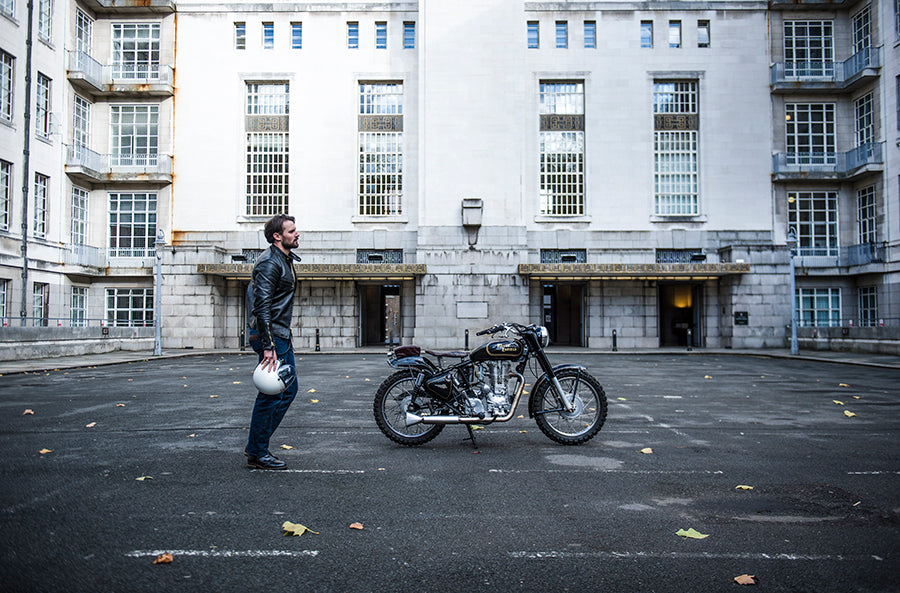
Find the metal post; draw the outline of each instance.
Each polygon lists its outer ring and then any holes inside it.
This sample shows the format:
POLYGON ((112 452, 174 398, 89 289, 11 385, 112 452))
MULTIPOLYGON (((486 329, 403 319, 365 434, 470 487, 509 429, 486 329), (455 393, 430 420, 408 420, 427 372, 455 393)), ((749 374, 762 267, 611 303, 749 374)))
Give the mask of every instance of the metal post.
POLYGON ((791 355, 798 355, 798 350, 797 328, 798 322, 797 318, 796 295, 796 290, 794 250, 797 243, 796 231, 792 227, 789 231, 787 241, 789 249, 790 265, 790 275, 789 282, 791 317, 791 336, 790 347, 791 355))
POLYGON ((693 338, 692 333, 692 329, 688 327, 687 332, 687 351, 692 351, 693 338))
POLYGON ((465 329, 465 351, 469 351, 469 329, 465 329))
POLYGON ((161 281, 162 277, 161 264, 162 251, 165 244, 164 233, 163 229, 157 229, 155 245, 156 253, 156 286, 154 298, 154 322, 155 332, 154 355, 159 356, 162 354, 161 349, 161 298, 162 294, 161 287, 161 281))
POLYGON ((617 330, 613 328, 612 333, 612 351, 615 352, 617 351, 617 330))
POLYGON ((317 327, 315 334, 315 351, 318 352, 320 351, 320 331, 317 327))

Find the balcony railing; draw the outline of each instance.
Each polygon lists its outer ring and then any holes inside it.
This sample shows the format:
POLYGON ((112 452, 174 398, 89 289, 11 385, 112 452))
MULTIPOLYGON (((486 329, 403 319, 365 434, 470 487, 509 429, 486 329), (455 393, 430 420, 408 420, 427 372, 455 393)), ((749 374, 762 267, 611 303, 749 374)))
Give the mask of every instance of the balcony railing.
MULTIPOLYGON (((846 152, 785 152, 773 154, 773 173, 777 176, 789 177, 800 173, 808 178, 812 174, 819 173, 824 178, 843 178, 852 177, 855 172, 866 165, 883 165, 883 143, 868 143, 846 152)), ((814 174, 810 177, 816 178, 814 174)))
POLYGON ((90 267, 100 267, 103 265, 102 258, 102 250, 96 247, 78 244, 70 244, 66 246, 66 264, 90 267))
POLYGON ((869 47, 861 50, 843 62, 819 61, 789 61, 776 63, 771 66, 771 84, 776 87, 788 85, 792 87, 806 88, 806 83, 813 84, 827 83, 830 88, 843 88, 852 82, 867 69, 876 69, 882 66, 881 47, 869 47))
POLYGON ((799 247, 794 250, 795 264, 799 267, 838 267, 859 266, 874 263, 883 263, 885 259, 885 248, 883 244, 865 243, 844 247, 833 246, 829 247, 799 247))
POLYGON ((140 181, 171 182, 172 168, 171 158, 167 155, 155 153, 99 154, 85 147, 79 146, 68 146, 66 165, 68 174, 76 175, 95 182, 102 181, 140 181))
POLYGON ((68 61, 69 77, 74 84, 80 82, 91 87, 86 90, 104 94, 125 93, 172 94, 173 80, 173 70, 171 66, 162 64, 124 64, 102 65, 85 52, 76 50, 68 52, 68 61))

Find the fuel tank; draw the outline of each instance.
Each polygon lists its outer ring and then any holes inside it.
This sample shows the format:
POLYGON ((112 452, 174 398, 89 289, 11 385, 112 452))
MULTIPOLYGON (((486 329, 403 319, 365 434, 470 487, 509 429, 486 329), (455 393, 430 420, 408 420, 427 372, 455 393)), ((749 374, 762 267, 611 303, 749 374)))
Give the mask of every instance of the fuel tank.
POLYGON ((479 362, 493 360, 508 360, 520 358, 524 351, 524 343, 518 340, 496 340, 484 344, 473 350, 470 354, 471 361, 479 362))

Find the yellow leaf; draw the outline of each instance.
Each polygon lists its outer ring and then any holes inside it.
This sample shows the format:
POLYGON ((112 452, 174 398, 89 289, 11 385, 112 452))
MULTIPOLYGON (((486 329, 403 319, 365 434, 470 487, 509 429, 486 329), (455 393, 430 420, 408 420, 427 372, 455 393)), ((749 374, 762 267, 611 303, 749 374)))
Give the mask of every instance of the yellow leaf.
POLYGON ((137 478, 134 479, 137 481, 143 481, 150 480, 154 479, 150 476, 141 476, 137 478))
POLYGON ((473 430, 484 430, 484 427, 479 425, 472 425, 471 428, 473 430))
POLYGON ((617 400, 620 401, 627 401, 627 399, 622 397, 618 397, 617 400))
POLYGON ((362 530, 364 529, 363 525, 359 522, 355 522, 349 525, 350 529, 362 530))
POLYGON ((117 402, 116 407, 125 407, 125 404, 123 403, 118 403, 117 402))
POLYGON ((756 576, 747 574, 744 574, 733 578, 735 582, 741 585, 755 585, 759 582, 756 576))
POLYGON ((855 413, 848 411, 850 410, 845 410, 844 413, 845 416, 849 418, 855 417, 856 415, 855 413))
POLYGON ((220 396, 216 395, 211 395, 208 397, 213 398, 217 398, 220 396))
POLYGON ((518 418, 516 419, 524 419, 524 415, 520 415, 516 417, 518 418))
POLYGON ((196 434, 194 433, 188 435, 188 438, 192 438, 196 437, 196 434))
POLYGON ((241 384, 241 381, 233 381, 232 384, 241 384))
POLYGON ((705 375, 704 378, 705 379, 711 379, 713 378, 709 375, 705 375))
POLYGON ((34 415, 34 411, 30 409, 26 409, 23 413, 23 415, 34 415))
POLYGON ((170 553, 165 553, 156 557, 152 564, 167 564, 173 562, 173 555, 170 553))
POLYGON ((652 448, 648 447, 647 448, 641 449, 640 452, 646 454, 653 454, 653 452, 652 448))
POLYGON ((86 425, 84 427, 91 428, 95 426, 96 426, 96 422, 92 422, 86 425))
POLYGON ((707 534, 703 534, 697 531, 692 528, 687 529, 689 530, 679 529, 676 533, 676 535, 686 538, 699 539, 703 539, 709 536, 707 534))
POLYGON ((281 447, 281 449, 288 450, 290 450, 294 448, 293 446, 282 444, 281 447))
POLYGON ((844 405, 844 402, 837 400, 833 400, 833 403, 837 405, 844 405))
POLYGON ((839 387, 850 387, 850 385, 845 383, 839 383, 839 387))
POLYGON ((46 454, 53 452, 53 450, 48 449, 44 448, 39 451, 39 453, 43 455, 46 454))
POLYGON ((319 403, 319 400, 317 399, 310 399, 310 403, 319 403))
POLYGON ((365 382, 369 382, 372 381, 368 378, 365 378, 364 380, 365 382))
POLYGON ((736 489, 747 490, 753 490, 754 488, 753 486, 745 485, 738 485, 734 488, 736 489))
POLYGON ((316 389, 312 388, 307 391, 309 393, 316 393, 316 389))
POLYGON ((524 434, 528 432, 525 430, 520 430, 520 432, 519 430, 520 434, 524 434))
POLYGON ((285 521, 282 526, 285 536, 290 535, 301 536, 307 531, 314 534, 318 534, 318 532, 313 531, 302 524, 298 524, 287 521, 285 521))
POLYGON ((855 395, 851 397, 853 397, 853 399, 861 399, 861 396, 855 395))

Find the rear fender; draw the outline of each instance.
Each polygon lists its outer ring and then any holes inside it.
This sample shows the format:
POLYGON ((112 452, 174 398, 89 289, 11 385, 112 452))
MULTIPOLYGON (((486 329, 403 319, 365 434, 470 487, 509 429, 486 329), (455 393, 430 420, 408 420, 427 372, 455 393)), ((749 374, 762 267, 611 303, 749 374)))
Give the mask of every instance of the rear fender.
POLYGON ((430 375, 436 371, 437 369, 433 363, 427 359, 421 356, 412 356, 388 360, 389 365, 395 368, 402 369, 406 369, 424 372, 430 375))

